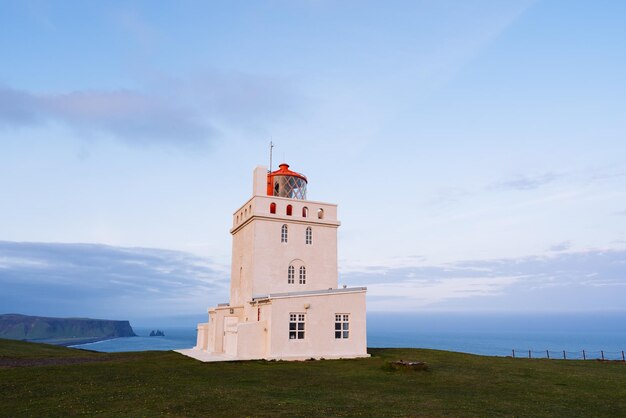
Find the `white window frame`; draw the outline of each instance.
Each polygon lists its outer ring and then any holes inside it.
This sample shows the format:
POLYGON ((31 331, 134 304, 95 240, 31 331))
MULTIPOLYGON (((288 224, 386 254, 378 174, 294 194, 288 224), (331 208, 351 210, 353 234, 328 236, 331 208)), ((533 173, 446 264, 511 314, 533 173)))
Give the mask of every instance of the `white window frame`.
POLYGON ((289 326, 288 330, 289 340, 292 341, 305 340, 305 333, 306 313, 295 313, 289 313, 289 326))
POLYGON ((335 313, 335 339, 348 339, 350 333, 349 328, 350 318, 350 314, 340 313, 335 313))
POLYGON ((281 242, 283 243, 287 243, 288 241, 288 228, 286 224, 283 224, 281 228, 281 242))
POLYGON ((300 266, 299 269, 299 284, 306 284, 306 267, 304 266, 300 266))
POLYGON ((289 265, 288 270, 288 284, 294 284, 295 282, 295 268, 293 265, 289 265))
POLYGON ((312 244, 312 229, 311 227, 307 227, 306 229, 305 236, 305 244, 310 245, 312 244))

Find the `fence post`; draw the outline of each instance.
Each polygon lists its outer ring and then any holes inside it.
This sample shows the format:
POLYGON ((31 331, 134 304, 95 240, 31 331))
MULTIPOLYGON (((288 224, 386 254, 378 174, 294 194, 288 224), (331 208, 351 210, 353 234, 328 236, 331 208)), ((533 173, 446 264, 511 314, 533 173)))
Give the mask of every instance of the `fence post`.
POLYGON ((624 353, 623 349, 621 353, 622 353, 622 361, 626 361, 624 354, 624 353))
POLYGON ((528 350, 529 358, 529 359, 532 358, 531 355, 531 350, 528 350))
POLYGON ((515 358, 515 351, 513 348, 512 353, 512 357, 515 358))
POLYGON ((586 357, 585 350, 581 351, 583 352, 583 360, 586 360, 586 357))
POLYGON ((548 359, 550 359, 549 350, 546 350, 547 358, 548 359))
POLYGON ((566 360, 566 354, 564 349, 563 352, 563 359, 566 360))
POLYGON ((601 353, 602 361, 604 361, 605 360, 604 355, 603 349, 602 351, 601 349, 601 353))

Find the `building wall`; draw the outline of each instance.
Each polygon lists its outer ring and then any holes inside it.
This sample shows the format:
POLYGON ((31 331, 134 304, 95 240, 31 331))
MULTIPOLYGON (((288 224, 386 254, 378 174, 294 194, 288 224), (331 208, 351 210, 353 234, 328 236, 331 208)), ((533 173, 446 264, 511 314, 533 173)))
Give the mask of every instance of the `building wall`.
POLYGON ((241 306, 252 298, 253 287, 253 270, 256 255, 252 248, 255 241, 256 227, 256 222, 248 222, 236 231, 238 232, 233 234, 232 247, 230 306, 241 306))
POLYGON ((217 307, 209 310, 209 321, 206 323, 199 324, 199 334, 197 340, 197 348, 214 353, 224 353, 224 330, 225 318, 236 318, 236 323, 244 322, 244 309, 241 307, 236 308, 228 307, 217 307), (200 336, 200 331, 204 332, 206 330, 207 335, 206 338, 200 336))
POLYGON ((338 287, 337 250, 337 229, 340 224, 337 220, 337 206, 332 204, 310 201, 280 198, 271 196, 254 196, 233 215, 233 245, 231 273, 231 306, 240 306, 251 300, 253 296, 273 293, 292 292, 334 288, 338 287), (306 284, 299 284, 299 266, 306 267, 306 284), (295 268, 295 279, 293 284, 288 283, 288 268, 291 263, 295 268), (310 226, 312 234, 311 244, 306 244, 306 230, 310 226), (287 242, 281 242, 283 224, 287 226, 287 242), (287 205, 292 205, 292 215, 286 215, 287 205), (276 213, 271 213, 270 208, 273 202, 276 206, 276 213), (317 213, 323 210, 323 218, 319 218, 317 213), (309 209, 304 217, 303 208, 309 209))
POLYGON ((292 292, 323 289, 337 288, 338 283, 337 268, 337 227, 310 223, 296 223, 282 220, 258 220, 255 226, 255 241, 253 245, 256 257, 263 262, 254 263, 252 274, 254 279, 252 290, 252 295, 262 295, 271 293, 292 292), (283 225, 287 225, 288 239, 287 243, 281 242, 281 234, 283 225), (306 227, 311 227, 312 235, 312 241, 310 245, 305 243, 306 227), (300 284, 300 266, 306 267, 306 284, 300 284), (294 268, 294 283, 288 283, 288 268, 291 264, 294 268))
POLYGON ((355 357, 367 356, 366 345, 366 319, 365 290, 352 293, 346 293, 312 296, 292 297, 272 300, 271 340, 268 358, 281 358, 290 359, 355 357), (289 317, 290 313, 305 313, 305 340, 289 340, 289 317), (346 339, 335 339, 335 314, 350 314, 350 337, 346 339))
POLYGON ((208 346, 208 339, 210 334, 209 325, 208 323, 201 323, 197 325, 197 339, 195 349, 207 350, 208 346))
POLYGON ((257 359, 266 357, 267 353, 267 343, 269 331, 266 321, 252 321, 239 324, 238 328, 237 357, 244 358, 253 358, 257 359))

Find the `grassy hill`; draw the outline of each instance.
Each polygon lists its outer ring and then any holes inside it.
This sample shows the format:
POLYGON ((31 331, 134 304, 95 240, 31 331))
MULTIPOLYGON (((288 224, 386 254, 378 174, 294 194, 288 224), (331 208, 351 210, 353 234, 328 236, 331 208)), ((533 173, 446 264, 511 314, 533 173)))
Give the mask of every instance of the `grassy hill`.
POLYGON ((24 340, 29 341, 45 342, 50 344, 67 345, 78 344, 119 337, 136 336, 128 321, 105 320, 84 318, 62 318, 31 316, 16 314, 0 314, 0 338, 24 340))
POLYGON ((59 416, 86 415, 121 416, 286 416, 568 416, 626 416, 626 364, 619 362, 538 360, 485 357, 443 351, 414 349, 370 349, 371 359, 297 362, 270 362, 262 361, 211 363, 201 363, 173 352, 99 353, 17 341, 0 340, 0 416, 59 416), (390 360, 424 360, 429 366, 427 371, 396 370, 389 365, 390 360))

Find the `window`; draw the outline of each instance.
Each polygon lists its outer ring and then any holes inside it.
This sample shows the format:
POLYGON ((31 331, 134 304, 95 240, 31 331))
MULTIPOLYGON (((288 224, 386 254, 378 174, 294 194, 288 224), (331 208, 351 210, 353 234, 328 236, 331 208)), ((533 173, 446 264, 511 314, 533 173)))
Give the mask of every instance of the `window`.
POLYGON ((297 283, 302 284, 306 284, 306 268, 304 262, 300 259, 293 259, 289 264, 287 272, 287 280, 288 284, 295 284, 296 282, 296 273, 298 273, 298 281, 297 283))
POLYGON ((349 314, 335 314, 335 339, 345 339, 349 338, 349 314))
POLYGON ((305 313, 290 313, 289 326, 289 339, 294 340, 298 339, 299 340, 304 339, 305 331, 305 313))
POLYGON ((308 217, 308 209, 307 207, 303 207, 302 210, 302 217, 308 217))
POLYGON ((295 282, 295 269, 293 265, 290 265, 288 268, 288 284, 294 284, 295 282))
POLYGON ((292 216, 292 205, 287 205, 286 210, 287 217, 288 216, 292 216))
POLYGON ((324 211, 321 207, 319 210, 318 208, 318 219, 323 219, 324 217, 324 211))
POLYGON ((312 244, 312 229, 311 227, 307 227, 306 229, 305 238, 305 243, 309 245, 312 244))
POLYGON ((270 206, 270 212, 271 214, 275 214, 276 212, 276 205, 275 203, 271 203, 270 206))
POLYGON ((288 239, 288 229, 287 225, 282 225, 281 232, 281 242, 286 243, 287 243, 288 239))

